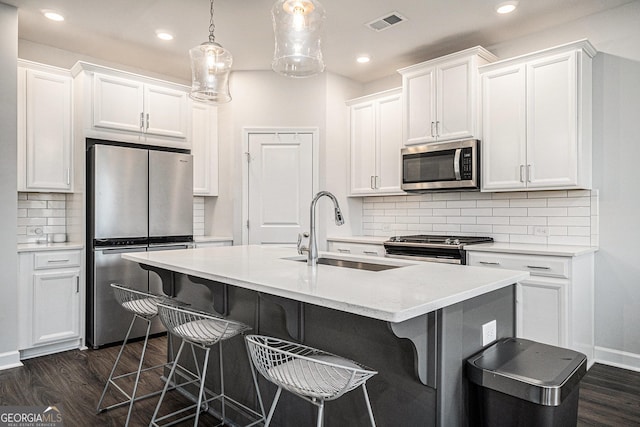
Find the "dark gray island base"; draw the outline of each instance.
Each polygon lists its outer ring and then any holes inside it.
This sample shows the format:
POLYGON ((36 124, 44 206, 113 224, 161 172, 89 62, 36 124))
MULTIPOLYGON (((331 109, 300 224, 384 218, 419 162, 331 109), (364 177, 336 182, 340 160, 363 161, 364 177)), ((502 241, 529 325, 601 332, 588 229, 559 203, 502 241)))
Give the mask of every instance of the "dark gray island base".
MULTIPOLYGON (((252 290, 207 279, 187 275, 141 263, 141 267, 157 273, 163 280, 165 293, 190 304, 195 308, 214 312, 250 325, 255 333, 296 341, 358 361, 380 372, 366 383, 376 421, 378 426, 459 426, 468 424, 466 403, 467 383, 463 373, 463 364, 467 358, 482 349, 482 324, 497 319, 497 338, 515 336, 515 286, 507 286, 399 323, 393 323, 252 290)), ((223 344, 226 393, 251 407, 258 408, 254 393, 245 344, 239 336, 223 344)), ((325 427, 368 426, 369 422, 362 392, 355 390, 334 401, 327 402, 325 410, 325 427)), ((315 425, 316 407, 286 392, 281 397, 272 422, 274 426, 298 426, 315 425)), ((265 409, 271 404, 276 387, 259 376, 259 382, 265 409)), ((214 391, 218 389, 217 352, 211 352, 208 387, 214 391)), ((243 417, 231 418, 232 422, 242 423, 243 417)))

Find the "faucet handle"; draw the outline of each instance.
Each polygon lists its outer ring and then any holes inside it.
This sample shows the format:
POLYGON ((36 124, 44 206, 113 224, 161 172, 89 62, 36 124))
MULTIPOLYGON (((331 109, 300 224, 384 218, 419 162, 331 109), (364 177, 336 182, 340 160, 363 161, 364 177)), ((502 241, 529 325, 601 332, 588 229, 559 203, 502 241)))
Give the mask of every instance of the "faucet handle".
POLYGON ((308 252, 308 247, 302 245, 302 239, 303 237, 308 238, 310 233, 306 232, 301 233, 303 234, 298 233, 297 248, 299 254, 301 255, 305 252, 308 252))

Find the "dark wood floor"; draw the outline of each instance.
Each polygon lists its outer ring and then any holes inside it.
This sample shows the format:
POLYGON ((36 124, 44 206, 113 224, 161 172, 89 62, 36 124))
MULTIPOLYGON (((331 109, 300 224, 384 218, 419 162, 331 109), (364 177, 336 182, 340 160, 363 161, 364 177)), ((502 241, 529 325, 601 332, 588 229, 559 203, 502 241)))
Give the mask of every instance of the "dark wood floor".
MULTIPOLYGON (((119 347, 111 347, 98 350, 71 351, 24 361, 24 367, 0 371, 0 406, 56 405, 62 408, 65 426, 122 426, 126 417, 126 408, 119 408, 96 415, 95 408, 119 347)), ((588 371, 581 384, 578 426, 640 426, 640 373, 597 364, 588 371)), ((157 396, 136 403, 130 426, 147 426, 157 402, 157 396)), ((153 364, 161 363, 166 350, 166 337, 150 340, 149 355, 153 364)), ((127 369, 135 366, 137 356, 142 344, 138 342, 133 344, 125 354, 127 369)), ((141 385, 143 391, 161 387, 158 375, 146 375, 141 385)), ((167 401, 167 409, 184 407, 186 400, 174 392, 167 401)), ((213 425, 215 420, 207 415, 200 424, 213 425)), ((192 425, 187 422, 183 425, 192 425)))

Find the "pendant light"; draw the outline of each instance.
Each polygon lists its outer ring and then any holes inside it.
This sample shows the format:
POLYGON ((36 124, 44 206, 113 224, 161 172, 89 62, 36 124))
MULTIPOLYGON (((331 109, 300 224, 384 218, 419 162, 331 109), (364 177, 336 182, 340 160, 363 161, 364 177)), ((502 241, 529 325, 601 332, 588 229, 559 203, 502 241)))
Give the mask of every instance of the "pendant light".
POLYGON ((325 67, 321 50, 321 39, 325 14, 323 6, 316 0, 277 0, 272 8, 272 14, 275 37, 275 49, 272 64, 273 70, 288 77, 308 77, 323 72, 325 67))
POLYGON ((229 92, 229 76, 233 60, 231 53, 215 41, 214 31, 215 27, 213 19, 214 9, 213 4, 213 0, 210 0, 210 14, 209 37, 208 41, 189 50, 191 60, 192 78, 192 86, 190 97, 195 100, 219 104, 231 101, 231 96, 229 92))

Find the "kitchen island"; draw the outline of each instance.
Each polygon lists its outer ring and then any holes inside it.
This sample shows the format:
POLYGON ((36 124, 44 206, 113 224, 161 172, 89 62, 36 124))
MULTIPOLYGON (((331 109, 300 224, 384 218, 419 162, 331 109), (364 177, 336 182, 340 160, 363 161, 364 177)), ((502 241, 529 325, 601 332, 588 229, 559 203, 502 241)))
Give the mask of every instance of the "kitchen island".
MULTIPOLYGON (((526 272, 397 260, 328 255, 322 256, 387 265, 392 268, 379 271, 324 265, 309 267, 294 249, 263 246, 224 247, 123 254, 124 258, 160 275, 165 292, 201 309, 212 310, 253 327, 254 332, 297 341, 359 361, 380 372, 367 383, 374 412, 378 425, 461 425, 466 423, 464 360, 482 348, 482 324, 497 319, 497 337, 513 336, 515 305, 513 284, 529 276, 526 272)), ((230 391, 254 407, 248 361, 241 339, 225 345, 225 360, 235 360, 235 364, 225 363, 225 370, 238 380, 230 391)), ((336 401, 328 403, 325 414, 325 425, 367 425, 367 418, 361 393, 351 393, 336 401)), ((315 407, 293 396, 284 394, 274 417, 274 425, 313 425, 315 407)), ((261 380, 261 388, 266 405, 270 402, 276 388, 261 380)))

